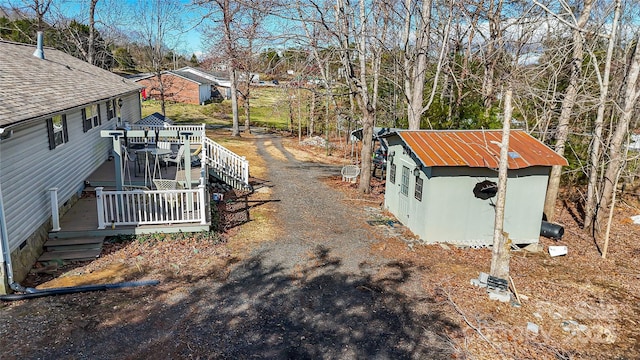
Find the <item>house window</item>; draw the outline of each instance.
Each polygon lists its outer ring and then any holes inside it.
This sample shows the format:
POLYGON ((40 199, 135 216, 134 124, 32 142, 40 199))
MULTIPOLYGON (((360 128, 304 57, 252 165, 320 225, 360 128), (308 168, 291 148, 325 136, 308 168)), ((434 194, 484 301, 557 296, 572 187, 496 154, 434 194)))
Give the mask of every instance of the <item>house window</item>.
POLYGON ((420 176, 416 176, 415 179, 415 191, 414 195, 415 197, 418 201, 422 201, 423 184, 423 180, 420 176))
POLYGON ((401 189, 401 193, 406 196, 408 196, 409 182, 409 168, 405 166, 402 167, 401 189))
POLYGON ((101 125, 101 119, 99 111, 99 104, 95 104, 86 107, 82 109, 82 113, 83 131, 86 132, 92 128, 101 125))
POLYGON ((121 116, 122 99, 120 98, 113 100, 113 104, 115 111, 116 117, 119 119, 121 119, 122 114, 121 116))
POLYGON ((394 184, 395 184, 396 170, 396 166, 395 164, 391 164, 389 170, 389 181, 394 184))
POLYGON ((115 116, 115 109, 114 100, 111 100, 106 102, 107 121, 108 121, 112 120, 115 116))
POLYGON ((100 108, 99 104, 94 104, 93 106, 92 104, 93 123, 94 127, 101 125, 101 119, 100 108))
POLYGON ((47 125, 49 145, 49 149, 52 150, 68 141, 68 137, 66 117, 65 115, 56 115, 51 118, 47 119, 47 125))

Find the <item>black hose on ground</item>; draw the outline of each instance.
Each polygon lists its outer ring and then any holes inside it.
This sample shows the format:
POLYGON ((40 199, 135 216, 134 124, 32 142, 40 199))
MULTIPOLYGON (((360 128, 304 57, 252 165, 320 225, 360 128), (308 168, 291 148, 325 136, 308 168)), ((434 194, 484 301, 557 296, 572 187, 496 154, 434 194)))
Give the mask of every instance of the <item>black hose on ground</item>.
POLYGON ((13 301, 37 298, 55 295, 59 295, 77 293, 97 291, 104 291, 110 289, 155 285, 159 284, 160 280, 147 280, 143 281, 137 281, 108 284, 90 285, 67 287, 37 290, 31 293, 17 294, 0 295, 0 300, 5 301, 13 301))

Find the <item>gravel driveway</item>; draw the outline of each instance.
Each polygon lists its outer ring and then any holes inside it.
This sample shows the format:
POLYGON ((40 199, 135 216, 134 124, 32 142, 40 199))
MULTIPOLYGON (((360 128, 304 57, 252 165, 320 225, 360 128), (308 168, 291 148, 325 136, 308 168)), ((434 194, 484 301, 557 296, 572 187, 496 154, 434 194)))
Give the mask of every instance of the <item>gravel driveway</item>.
POLYGON ((77 294, 32 300, 30 308, 15 306, 1 310, 0 329, 22 324, 25 328, 20 336, 0 330, 0 358, 41 359, 208 359, 250 359, 425 359, 452 358, 454 350, 447 335, 460 329, 438 311, 435 302, 424 293, 420 284, 428 278, 428 270, 372 255, 373 228, 366 224, 368 214, 359 206, 351 207, 342 194, 328 187, 320 178, 339 174, 339 167, 297 161, 282 145, 277 136, 265 135, 258 138, 258 150, 268 163, 268 179, 277 209, 277 221, 284 234, 279 240, 264 243, 246 259, 234 265, 228 277, 208 276, 192 279, 161 294, 163 287, 131 289, 126 294, 126 303, 119 292, 77 294), (266 147, 265 142, 282 152, 288 161, 272 157, 266 147), (67 314, 52 324, 46 309, 67 314), (80 296, 84 299, 81 306, 75 302, 80 296), (36 304, 41 311, 33 310, 36 304))

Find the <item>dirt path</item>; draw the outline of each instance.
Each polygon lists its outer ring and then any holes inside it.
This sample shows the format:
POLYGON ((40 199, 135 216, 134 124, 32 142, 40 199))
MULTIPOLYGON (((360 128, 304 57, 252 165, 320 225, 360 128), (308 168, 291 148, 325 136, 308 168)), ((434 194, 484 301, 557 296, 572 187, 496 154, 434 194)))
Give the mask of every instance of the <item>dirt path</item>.
POLYGON ((282 145, 279 138, 265 135, 257 139, 258 152, 267 160, 270 189, 277 208, 277 226, 282 229, 282 236, 255 249, 248 258, 235 265, 227 278, 214 273, 196 279, 186 274, 174 277, 173 283, 154 288, 132 289, 124 295, 120 292, 78 294, 40 299, 3 309, 0 319, 0 358, 43 359, 145 359, 218 358, 241 359, 254 358, 277 359, 420 359, 451 358, 454 350, 447 335, 458 331, 457 326, 438 311, 434 301, 422 293, 419 284, 427 269, 417 269, 409 264, 373 257, 369 250, 374 240, 366 223, 367 215, 360 207, 350 207, 340 194, 321 182, 322 177, 339 174, 339 167, 297 161, 282 145), (14 329, 21 325, 20 333, 6 329, 14 329))

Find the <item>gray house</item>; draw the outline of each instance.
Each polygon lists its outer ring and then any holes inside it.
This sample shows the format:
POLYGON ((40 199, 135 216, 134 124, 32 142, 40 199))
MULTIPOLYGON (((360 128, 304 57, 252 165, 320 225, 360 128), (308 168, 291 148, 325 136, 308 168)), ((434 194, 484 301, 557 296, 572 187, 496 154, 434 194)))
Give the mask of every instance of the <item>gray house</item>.
POLYGON ((45 48, 34 53, 36 46, 0 41, 0 249, 3 254, 0 265, 0 293, 6 293, 6 285, 23 279, 35 261, 52 225, 52 207, 58 207, 62 214, 77 200, 84 187, 84 180, 108 159, 112 150, 112 140, 101 136, 101 130, 113 129, 123 120, 134 123, 140 119, 139 86, 114 74, 51 48, 45 48))
MULTIPOLYGON (((492 243, 495 211, 494 205, 502 130, 462 130, 458 131, 400 131, 387 135, 389 145, 384 206, 415 234, 427 242, 443 242, 471 246, 486 246, 492 243)), ((550 166, 567 165, 567 161, 542 143, 522 130, 513 130, 510 136, 508 177, 504 228, 515 244, 538 243, 550 166)))

